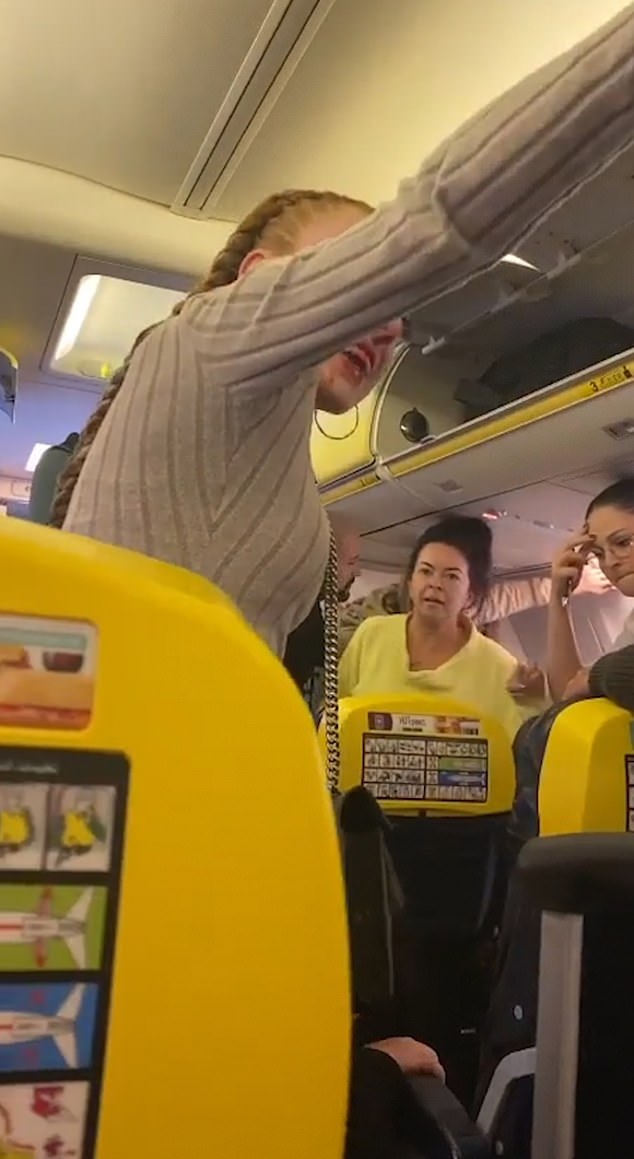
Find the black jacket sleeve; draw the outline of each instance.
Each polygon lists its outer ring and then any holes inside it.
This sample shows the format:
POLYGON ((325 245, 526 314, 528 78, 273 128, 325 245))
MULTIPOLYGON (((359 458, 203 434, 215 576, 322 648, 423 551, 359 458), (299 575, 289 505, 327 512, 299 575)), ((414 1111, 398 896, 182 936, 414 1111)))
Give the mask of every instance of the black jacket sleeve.
POLYGON ((605 697, 624 709, 634 713, 634 645, 628 645, 615 652, 607 654, 599 659, 592 667, 589 674, 589 689, 592 697, 605 697))
POLYGON ((325 650, 324 623, 319 601, 317 601, 308 616, 288 637, 283 663, 301 691, 316 669, 323 667, 325 650))
POLYGON ((393 1159, 397 1145, 399 1110, 406 1093, 406 1085, 397 1063, 385 1053, 366 1047, 356 1047, 353 1054, 345 1159, 393 1159))

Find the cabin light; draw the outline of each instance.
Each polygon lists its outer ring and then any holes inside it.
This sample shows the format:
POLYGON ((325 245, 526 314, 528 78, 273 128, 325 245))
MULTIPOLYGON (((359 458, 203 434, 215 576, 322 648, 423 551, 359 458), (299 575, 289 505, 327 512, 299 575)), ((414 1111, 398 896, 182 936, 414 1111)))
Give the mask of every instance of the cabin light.
POLYGON ((60 322, 60 328, 54 337, 49 366, 53 373, 100 382, 110 378, 114 370, 122 364, 139 334, 169 316, 173 308, 182 298, 182 290, 94 272, 82 276, 73 288, 72 299, 60 322))
POLYGON ((506 520, 512 520, 518 523, 526 524, 548 531, 555 531, 561 536, 572 534, 572 529, 562 528, 550 522, 532 518, 526 514, 519 514, 515 512, 504 509, 500 510, 491 509, 481 513, 481 518, 489 521, 506 520))
POLYGON ((65 357, 73 348, 83 327, 93 302, 101 281, 101 275, 94 274, 81 278, 73 301, 54 352, 54 361, 58 361, 65 357))
POLYGON ((539 272, 539 268, 532 263, 514 254, 507 254, 500 259, 502 263, 511 264, 539 272))
POLYGON ((33 446, 25 465, 25 470, 30 473, 33 473, 44 453, 50 448, 50 444, 37 443, 33 446))

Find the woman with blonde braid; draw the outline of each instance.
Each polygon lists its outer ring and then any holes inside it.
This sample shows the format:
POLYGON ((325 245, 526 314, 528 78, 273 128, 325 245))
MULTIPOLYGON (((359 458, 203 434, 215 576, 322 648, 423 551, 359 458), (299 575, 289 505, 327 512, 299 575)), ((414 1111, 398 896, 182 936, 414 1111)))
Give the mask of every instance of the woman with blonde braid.
POLYGON ((534 74, 479 114, 425 161, 415 178, 403 182, 394 201, 374 212, 362 202, 329 192, 294 191, 269 198, 240 225, 214 263, 206 281, 173 316, 144 335, 88 425, 74 459, 63 477, 53 522, 67 530, 132 549, 196 571, 225 590, 264 639, 281 655, 289 632, 304 619, 320 592, 328 555, 329 530, 310 467, 309 438, 314 407, 340 414, 359 403, 382 375, 402 332, 401 317, 459 286, 493 264, 629 145, 634 133, 634 6, 630 6, 586 41, 534 74))

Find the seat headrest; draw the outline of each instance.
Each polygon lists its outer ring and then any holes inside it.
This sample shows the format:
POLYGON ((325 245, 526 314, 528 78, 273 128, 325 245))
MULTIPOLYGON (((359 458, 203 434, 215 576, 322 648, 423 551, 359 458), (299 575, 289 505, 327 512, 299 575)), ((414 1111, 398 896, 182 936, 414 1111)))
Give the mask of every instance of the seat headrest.
MULTIPOLYGON (((386 695, 345 699, 340 704, 340 766, 339 789, 344 794, 361 785, 390 813, 419 811, 468 815, 489 815, 509 812, 512 804, 515 784, 514 763, 510 741, 501 723, 482 714, 471 706, 434 693, 410 695, 386 695)), ((369 809, 368 802, 351 807, 361 823, 362 809, 369 809)), ((319 742, 325 752, 325 730, 322 723, 319 742)))

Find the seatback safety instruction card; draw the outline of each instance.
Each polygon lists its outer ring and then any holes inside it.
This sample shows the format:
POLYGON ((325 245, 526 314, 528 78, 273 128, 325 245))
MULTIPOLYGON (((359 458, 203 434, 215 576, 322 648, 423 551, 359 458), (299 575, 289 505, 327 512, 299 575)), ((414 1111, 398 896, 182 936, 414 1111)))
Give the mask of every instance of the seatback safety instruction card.
POLYGON ((120 754, 0 746, 0 1158, 16 1159, 91 1159, 94 1155, 112 979, 129 772, 128 760, 120 754))
POLYGON ((481 734, 480 721, 463 717, 399 714, 372 712, 368 714, 368 731, 363 733, 362 766, 362 785, 379 800, 486 802, 488 794, 488 742, 481 734))

